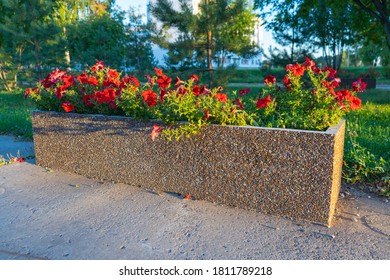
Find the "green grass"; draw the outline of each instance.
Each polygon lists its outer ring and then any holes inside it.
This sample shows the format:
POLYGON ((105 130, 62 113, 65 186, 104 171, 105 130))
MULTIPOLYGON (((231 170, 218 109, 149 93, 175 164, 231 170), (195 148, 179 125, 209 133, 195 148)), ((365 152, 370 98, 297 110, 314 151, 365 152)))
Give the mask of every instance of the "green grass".
POLYGON ((10 135, 19 136, 23 139, 28 140, 32 140, 32 134, 31 113, 35 108, 35 106, 30 99, 25 100, 24 95, 20 90, 15 92, 0 92, 0 134, 5 134, 10 135))
POLYGON ((389 124, 390 120, 390 101, 386 104, 382 104, 368 103, 364 104, 361 110, 351 112, 346 118, 347 122, 347 128, 351 131, 356 131, 357 135, 356 139, 358 143, 379 158, 382 157, 390 163, 390 128, 389 124))

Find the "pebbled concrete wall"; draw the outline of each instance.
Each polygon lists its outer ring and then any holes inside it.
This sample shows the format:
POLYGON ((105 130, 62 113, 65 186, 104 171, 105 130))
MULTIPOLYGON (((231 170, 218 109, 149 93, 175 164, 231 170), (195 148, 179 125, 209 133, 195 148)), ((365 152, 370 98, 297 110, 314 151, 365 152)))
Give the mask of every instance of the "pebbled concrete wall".
POLYGON ((246 209, 254 209, 261 212, 297 220, 306 220, 325 225, 330 227, 340 188, 345 126, 345 121, 323 132, 268 128, 212 125, 206 128, 204 132, 191 138, 171 142, 159 137, 153 142, 149 135, 155 122, 139 122, 131 118, 123 117, 35 111, 33 115, 33 128, 36 159, 37 164, 48 168, 76 173, 88 177, 134 185, 152 190, 188 194, 193 198, 246 209))

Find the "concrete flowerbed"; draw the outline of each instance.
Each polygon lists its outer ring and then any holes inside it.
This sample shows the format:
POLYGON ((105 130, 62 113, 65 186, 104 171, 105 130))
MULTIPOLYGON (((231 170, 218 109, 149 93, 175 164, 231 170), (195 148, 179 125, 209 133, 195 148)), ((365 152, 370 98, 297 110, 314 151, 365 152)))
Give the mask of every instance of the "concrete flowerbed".
POLYGON ((35 111, 33 115, 33 131, 37 164, 45 167, 79 174, 84 176, 129 184, 153 190, 189 194, 193 198, 246 209, 253 209, 268 214, 281 216, 297 220, 306 220, 328 226, 332 225, 332 219, 340 188, 345 125, 345 120, 324 132, 242 126, 229 126, 211 125, 205 128, 203 132, 190 138, 177 141, 169 141, 160 137, 153 140, 148 136, 156 122, 142 122, 126 117, 35 111))

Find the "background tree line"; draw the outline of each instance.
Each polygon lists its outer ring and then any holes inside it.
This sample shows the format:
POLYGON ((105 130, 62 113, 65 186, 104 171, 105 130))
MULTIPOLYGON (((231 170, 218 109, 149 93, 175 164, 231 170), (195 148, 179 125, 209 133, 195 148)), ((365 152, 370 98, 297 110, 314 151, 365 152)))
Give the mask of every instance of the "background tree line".
POLYGON ((260 16, 266 20, 265 27, 272 31, 275 41, 286 48, 282 50, 272 47, 268 58, 273 65, 281 65, 302 60, 304 56, 313 53, 320 53, 320 61, 324 65, 331 66, 337 70, 347 58, 351 65, 356 65, 360 61, 367 65, 375 66, 380 59, 383 65, 390 65, 390 6, 387 0, 342 0, 338 1, 326 0, 255 0, 255 7, 260 10, 260 16))
POLYGON ((99 1, 87 0, 0 0, 0 12, 2 16, 0 20, 0 82, 4 89, 10 90, 32 80, 42 79, 44 75, 54 67, 59 67, 77 70, 83 70, 85 65, 93 65, 96 60, 101 60, 113 68, 132 69, 141 73, 153 67, 154 61, 147 26, 142 20, 142 16, 133 10, 125 11, 114 8, 115 0, 103 0, 99 1))

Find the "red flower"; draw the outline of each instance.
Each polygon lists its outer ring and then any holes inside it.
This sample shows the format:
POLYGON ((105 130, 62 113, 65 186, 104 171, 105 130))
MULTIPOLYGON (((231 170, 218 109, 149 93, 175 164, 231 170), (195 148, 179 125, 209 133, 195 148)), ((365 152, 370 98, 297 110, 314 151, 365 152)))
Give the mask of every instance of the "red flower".
POLYGON ((167 96, 167 91, 163 89, 160 91, 160 102, 164 102, 164 98, 166 94, 167 96))
POLYGON ((292 88, 291 80, 290 79, 288 75, 285 75, 283 82, 284 82, 284 86, 288 89, 286 90, 291 90, 292 88))
POLYGON ((161 127, 157 125, 153 125, 153 129, 150 135, 153 141, 158 137, 162 130, 162 128, 161 127))
POLYGON ((98 92, 100 91, 95 92, 94 98, 96 98, 97 102, 98 103, 111 102, 115 100, 117 95, 116 96, 116 91, 112 88, 108 88, 101 92, 98 92))
POLYGON ((349 100, 350 96, 351 98, 351 92, 350 94, 349 90, 340 90, 336 92, 337 100, 340 101, 349 100))
POLYGON ((32 89, 31 88, 27 88, 25 93, 24 98, 26 98, 33 92, 37 92, 37 87, 36 87, 32 89))
POLYGON ((93 102, 92 104, 91 99, 94 99, 94 96, 91 94, 86 94, 88 95, 84 95, 83 98, 83 102, 88 106, 93 106, 93 102))
POLYGON ((77 77, 77 80, 82 84, 84 84, 88 82, 88 76, 84 71, 82 74, 77 77))
POLYGON ((241 97, 249 93, 250 92, 250 88, 245 88, 247 89, 242 89, 238 91, 238 92, 240 96, 241 97))
POLYGON ((234 102, 233 101, 234 105, 235 105, 242 110, 244 110, 244 107, 242 103, 239 98, 236 98, 234 102))
POLYGON ((126 85, 132 85, 136 87, 137 89, 140 85, 140 83, 139 81, 136 77, 132 76, 125 76, 125 77, 121 79, 121 82, 120 87, 122 88, 126 88, 126 85))
POLYGON ((191 81, 192 79, 194 83, 195 81, 195 83, 198 82, 199 79, 198 78, 195 74, 192 74, 190 77, 191 81))
POLYGON ((12 159, 11 157, 11 162, 18 163, 26 162, 25 161, 25 159, 23 158, 13 157, 12 159))
POLYGON ((358 80, 352 83, 352 90, 356 92, 363 92, 366 88, 367 84, 365 82, 364 83, 360 77, 358 80))
POLYGON ((192 93, 196 96, 202 95, 201 94, 201 89, 199 85, 195 85, 192 89, 192 93))
POLYGON ((303 65, 311 69, 312 70, 314 70, 316 68, 315 63, 315 62, 311 60, 307 57, 305 57, 305 63, 303 65))
POLYGON ((107 77, 111 79, 116 79, 118 78, 118 74, 116 70, 109 69, 107 72, 107 77))
POLYGON ((159 88, 164 89, 168 88, 172 79, 164 75, 161 75, 160 78, 157 79, 156 82, 157 83, 159 88))
POLYGON ((157 94, 150 89, 148 89, 142 93, 142 96, 144 100, 148 105, 149 107, 153 107, 153 106, 157 105, 157 94))
POLYGON ((74 104, 73 106, 69 101, 67 102, 63 102, 62 104, 62 108, 63 108, 65 112, 72 112, 75 108, 74 104))
POLYGON ((225 94, 222 93, 218 93, 214 95, 215 98, 224 103, 226 103, 228 99, 228 96, 225 94))
POLYGON ((67 76, 63 76, 62 79, 62 80, 65 84, 66 88, 67 88, 74 84, 74 77, 71 75, 67 76))
POLYGON ((355 110, 360 109, 361 105, 361 100, 355 96, 351 95, 349 99, 350 103, 350 108, 351 110, 355 110))
POLYGON ((293 76, 298 77, 298 76, 302 76, 304 75, 305 67, 306 66, 303 66, 297 63, 298 64, 293 65, 291 68, 291 69, 293 76))
POLYGON ((162 73, 163 70, 158 68, 154 68, 155 72, 156 72, 157 76, 164 76, 166 75, 162 73))
POLYGON ((262 98, 258 99, 256 106, 258 108, 265 108, 269 105, 268 104, 272 102, 271 97, 270 99, 270 95, 269 94, 266 98, 262 98))
POLYGON ((264 79, 264 84, 267 85, 271 85, 275 83, 276 83, 276 77, 272 75, 267 75, 264 79))
POLYGON ((96 72, 105 68, 105 66, 103 62, 101 61, 96 60, 96 61, 95 65, 91 67, 91 70, 94 72, 96 72))
POLYGON ((87 83, 96 87, 97 85, 98 87, 99 83, 97 79, 93 76, 92 76, 88 78, 87 83))
POLYGON ((327 78, 332 79, 333 79, 335 75, 337 72, 337 70, 332 69, 334 68, 329 67, 325 66, 327 67, 324 67, 324 72, 329 72, 327 78))
POLYGON ((117 108, 117 104, 113 101, 108 103, 110 108, 113 109, 117 108))
POLYGON ((184 83, 179 77, 176 77, 175 84, 176 87, 178 87, 184 83))
POLYGON ((205 120, 207 121, 209 118, 210 117, 209 110, 205 110, 205 120))

